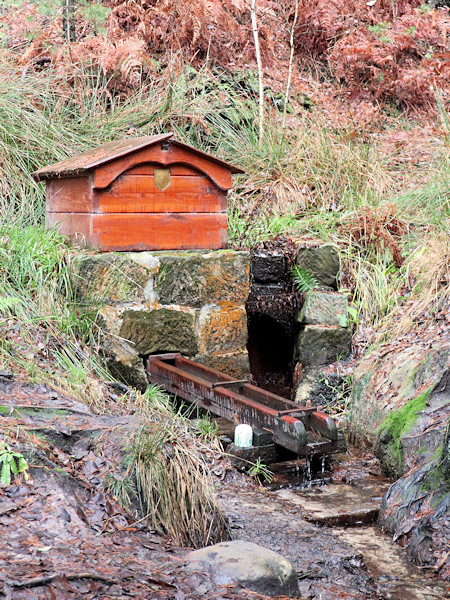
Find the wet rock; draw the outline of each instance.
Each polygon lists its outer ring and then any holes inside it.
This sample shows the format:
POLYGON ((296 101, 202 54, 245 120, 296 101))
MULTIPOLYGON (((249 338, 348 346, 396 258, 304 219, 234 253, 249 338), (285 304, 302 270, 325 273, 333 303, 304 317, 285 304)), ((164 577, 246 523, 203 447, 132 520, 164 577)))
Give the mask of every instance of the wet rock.
MULTIPOLYGON (((435 567, 443 578, 450 579, 450 561, 447 550, 450 528, 448 513, 450 506, 450 463, 448 450, 450 442, 450 369, 427 395, 423 409, 401 433, 400 440, 396 447, 401 459, 401 466, 405 470, 409 467, 408 471, 391 486, 383 501, 379 521, 383 528, 407 546, 408 554, 413 560, 421 565, 435 567)), ((395 445, 395 441, 391 440, 391 445, 395 445)))
POLYGON ((298 321, 302 323, 313 325, 322 325, 337 326, 345 328, 348 326, 348 305, 346 297, 340 294, 336 293, 312 290, 306 293, 304 304, 298 316, 298 321))
POLYGON ((313 325, 306 325, 304 329, 299 333, 297 345, 297 355, 298 361, 307 366, 328 364, 344 358, 348 357, 351 351, 351 343, 352 337, 351 330, 333 326, 313 325))
POLYGON ((185 306, 198 307, 211 303, 230 302, 237 304, 244 304, 247 298, 249 290, 249 276, 250 264, 249 253, 242 251, 219 251, 215 252, 194 252, 158 253, 161 265, 155 277, 155 290, 161 304, 177 304, 185 306))
POLYGON ((161 309, 147 312, 143 311, 127 311, 122 315, 123 320, 120 332, 120 337, 132 342, 137 353, 143 355, 167 351, 178 351, 187 355, 194 355, 198 350, 198 344, 195 332, 195 314, 162 308, 161 309))
POLYGON ((287 273, 287 257, 283 254, 275 254, 261 251, 259 252, 254 252, 252 257, 251 270, 253 282, 263 284, 278 283, 282 283, 285 281, 287 273))
POLYGON ((337 251, 331 244, 324 244, 318 247, 305 247, 299 248, 296 259, 296 264, 311 273, 317 281, 321 287, 326 287, 337 288, 337 277, 340 267, 340 259, 337 251))
POLYGON ((201 571, 206 570, 215 581, 217 585, 224 586, 239 583, 244 587, 254 591, 273 596, 284 595, 292 597, 298 597, 299 593, 296 573, 291 563, 279 554, 250 542, 236 540, 218 544, 192 552, 188 555, 187 564, 187 570, 201 571))
POLYGON ((287 499, 302 507, 304 517, 309 521, 322 525, 333 526, 356 525, 371 523, 377 519, 382 497, 388 486, 386 483, 380 483, 376 488, 366 489, 356 486, 341 484, 332 484, 322 487, 316 487, 304 490, 294 491, 286 489, 275 492, 280 498, 287 499))

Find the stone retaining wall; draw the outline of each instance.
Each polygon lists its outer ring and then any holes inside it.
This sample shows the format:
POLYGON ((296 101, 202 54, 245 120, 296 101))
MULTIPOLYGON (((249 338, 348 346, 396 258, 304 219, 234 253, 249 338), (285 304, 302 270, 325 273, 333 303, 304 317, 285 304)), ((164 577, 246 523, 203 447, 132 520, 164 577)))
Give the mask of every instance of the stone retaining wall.
POLYGON ((100 320, 102 332, 102 344, 112 371, 129 384, 141 388, 147 385, 142 357, 154 353, 178 351, 196 361, 218 369, 240 378, 250 375, 247 348, 247 321, 245 304, 249 291, 250 260, 247 251, 220 251, 193 251, 85 254, 74 256, 71 265, 71 278, 78 297, 89 304, 92 299, 101 299, 100 320))

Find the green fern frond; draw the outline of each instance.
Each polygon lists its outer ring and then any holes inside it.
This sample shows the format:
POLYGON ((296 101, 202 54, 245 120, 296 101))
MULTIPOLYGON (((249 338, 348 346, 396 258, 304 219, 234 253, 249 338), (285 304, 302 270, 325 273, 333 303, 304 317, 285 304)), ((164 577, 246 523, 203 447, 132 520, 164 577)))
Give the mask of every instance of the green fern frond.
POLYGON ((312 290, 318 286, 318 282, 312 273, 296 264, 291 271, 295 288, 300 292, 306 292, 312 290))

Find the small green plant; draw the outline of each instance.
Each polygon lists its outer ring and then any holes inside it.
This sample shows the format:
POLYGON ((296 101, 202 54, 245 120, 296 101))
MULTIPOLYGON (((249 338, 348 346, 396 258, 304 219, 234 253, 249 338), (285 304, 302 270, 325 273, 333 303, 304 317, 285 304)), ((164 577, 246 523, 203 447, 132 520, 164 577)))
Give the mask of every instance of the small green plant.
POLYGON ((312 273, 296 264, 291 270, 294 285, 296 289, 300 292, 306 292, 311 290, 317 287, 318 283, 316 279, 312 273))
POLYGON ((263 479, 270 484, 273 478, 273 474, 265 464, 261 460, 259 456, 256 461, 248 471, 249 475, 254 478, 259 480, 263 479))
POLYGON ((207 441, 211 441, 217 437, 218 429, 218 425, 216 421, 211 420, 209 413, 203 417, 197 418, 194 422, 192 428, 195 434, 199 436, 202 440, 207 441))
POLYGON ((127 510, 130 508, 131 502, 131 497, 136 495, 136 488, 134 482, 130 476, 126 475, 121 478, 107 472, 104 479, 104 485, 106 490, 121 506, 127 510))
POLYGON ((14 452, 5 442, 0 442, 0 458, 1 470, 0 481, 3 485, 8 486, 11 484, 11 475, 23 474, 26 480, 28 479, 28 463, 22 454, 18 452, 14 452))

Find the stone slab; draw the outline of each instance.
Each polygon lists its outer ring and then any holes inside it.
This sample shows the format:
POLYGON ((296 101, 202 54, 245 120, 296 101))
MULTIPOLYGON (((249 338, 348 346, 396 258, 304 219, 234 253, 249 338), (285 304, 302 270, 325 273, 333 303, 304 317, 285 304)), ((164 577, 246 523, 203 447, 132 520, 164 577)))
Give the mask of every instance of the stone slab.
POLYGON ((297 344, 297 357, 299 362, 306 366, 322 365, 331 363, 348 357, 351 351, 351 347, 352 335, 351 330, 334 326, 306 325, 303 330, 299 333, 297 344))
POLYGON ((153 269, 157 268, 158 264, 157 259, 144 261, 137 262, 127 254, 111 253, 101 254, 83 254, 72 256, 70 264, 70 277, 72 285, 78 297, 88 301, 92 299, 109 304, 123 302, 136 302, 145 300, 144 291, 153 269))
POLYGON ((264 594, 274 596, 284 595, 292 597, 299 597, 297 575, 290 561, 279 554, 250 542, 235 540, 236 541, 225 542, 194 551, 188 555, 186 567, 188 571, 206 571, 213 579, 218 586, 226 586, 238 583, 251 590, 264 594))
POLYGON ((330 244, 324 244, 317 247, 303 247, 299 248, 296 259, 296 264, 311 273, 322 287, 330 287, 336 290, 337 284, 337 277, 340 267, 340 260, 339 255, 335 247, 330 244))
POLYGON ((345 328, 348 326, 348 303, 346 297, 337 293, 313 290, 306 293, 304 304, 298 316, 298 321, 307 324, 337 326, 345 328))
POLYGON ((180 352, 186 355, 194 355, 199 350, 195 330, 195 314, 188 312, 163 308, 147 312, 128 310, 122 314, 122 324, 119 336, 132 342, 137 353, 141 355, 163 352, 180 352))
POLYGON ((314 487, 307 489, 294 491, 286 489, 275 492, 280 498, 287 499, 301 507, 305 518, 310 521, 318 524, 330 526, 359 525, 376 521, 384 493, 389 487, 389 483, 380 483, 378 488, 362 489, 358 487, 344 484, 332 484, 322 487, 314 487))
POLYGON ((245 304, 249 291, 249 282, 250 262, 249 253, 242 251, 218 251, 206 253, 193 252, 157 253, 161 265, 154 278, 155 290, 160 303, 165 305, 174 304, 199 308, 207 304, 229 301, 238 304, 245 304))

